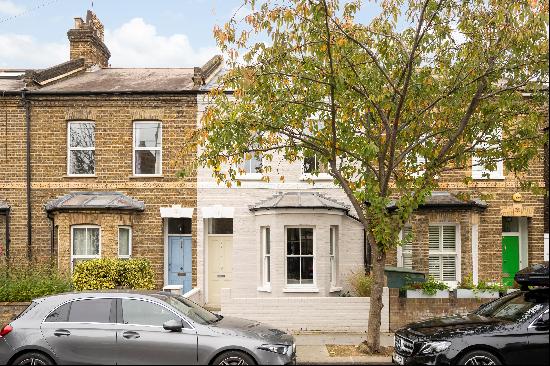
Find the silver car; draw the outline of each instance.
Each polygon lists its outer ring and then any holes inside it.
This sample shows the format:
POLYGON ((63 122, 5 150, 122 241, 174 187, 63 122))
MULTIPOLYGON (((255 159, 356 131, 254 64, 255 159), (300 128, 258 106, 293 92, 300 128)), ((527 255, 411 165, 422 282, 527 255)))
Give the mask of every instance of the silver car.
POLYGON ((69 293, 37 299, 18 317, 8 325, 0 328, 0 364, 26 365, 81 364, 182 364, 189 365, 196 364, 234 365, 271 364, 295 364, 295 346, 293 337, 279 330, 251 321, 220 316, 212 313, 183 297, 161 292, 95 292, 91 293, 69 293))

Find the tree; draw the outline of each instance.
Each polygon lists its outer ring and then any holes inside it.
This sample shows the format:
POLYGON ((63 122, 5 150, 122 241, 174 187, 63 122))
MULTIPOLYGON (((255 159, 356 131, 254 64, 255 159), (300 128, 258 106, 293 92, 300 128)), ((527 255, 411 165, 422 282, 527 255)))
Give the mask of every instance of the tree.
POLYGON ((238 184, 238 166, 245 158, 262 154, 265 162, 261 169, 264 174, 270 173, 273 154, 281 154, 288 162, 314 155, 345 192, 366 232, 373 258, 373 281, 367 344, 373 352, 379 351, 384 267, 388 250, 400 244, 399 233, 414 211, 438 185, 436 178, 454 170, 463 170, 471 166, 472 157, 490 169, 503 159, 509 171, 516 173, 526 169, 541 143, 539 127, 547 89, 541 81, 548 81, 548 1, 444 0, 384 0, 379 5, 379 14, 368 24, 359 24, 356 20, 362 1, 351 1, 341 4, 336 0, 294 0, 266 1, 244 0, 244 4, 253 10, 242 21, 234 18, 214 31, 218 44, 228 57, 228 70, 211 93, 212 103, 205 113, 201 127, 194 135, 195 147, 199 145, 198 163, 210 168, 219 183, 238 184))

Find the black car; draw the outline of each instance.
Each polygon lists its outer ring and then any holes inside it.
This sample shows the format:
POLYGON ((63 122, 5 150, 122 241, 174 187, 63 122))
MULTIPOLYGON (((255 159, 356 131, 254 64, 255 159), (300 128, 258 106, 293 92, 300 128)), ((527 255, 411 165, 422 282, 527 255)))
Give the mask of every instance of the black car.
POLYGON ((412 365, 418 364, 439 365, 486 365, 519 364, 541 365, 549 363, 549 328, 549 293, 547 287, 517 291, 482 306, 475 312, 465 316, 455 316, 424 321, 410 324, 395 333, 395 352, 393 356, 393 363, 412 365))

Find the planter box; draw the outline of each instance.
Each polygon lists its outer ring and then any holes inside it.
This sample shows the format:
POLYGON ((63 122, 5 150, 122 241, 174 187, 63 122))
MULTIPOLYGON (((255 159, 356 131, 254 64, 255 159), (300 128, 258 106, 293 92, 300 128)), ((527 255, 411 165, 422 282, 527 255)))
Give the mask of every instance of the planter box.
POLYGON ((449 291, 447 290, 438 290, 434 295, 430 295, 426 294, 423 290, 407 290, 406 292, 406 296, 407 298, 416 299, 428 298, 429 299, 438 299, 449 298, 449 291))
POLYGON ((480 290, 462 289, 458 289, 456 290, 457 296, 457 298, 479 298, 488 299, 499 298, 499 292, 490 290, 489 291, 485 290, 480 290))

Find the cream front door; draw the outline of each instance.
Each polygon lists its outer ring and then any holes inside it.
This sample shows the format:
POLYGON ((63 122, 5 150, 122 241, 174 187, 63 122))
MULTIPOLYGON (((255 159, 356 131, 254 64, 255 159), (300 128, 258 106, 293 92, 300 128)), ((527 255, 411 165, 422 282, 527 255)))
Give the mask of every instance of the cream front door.
POLYGON ((221 288, 231 288, 232 256, 232 236, 209 236, 208 257, 208 305, 213 306, 221 306, 221 288))

